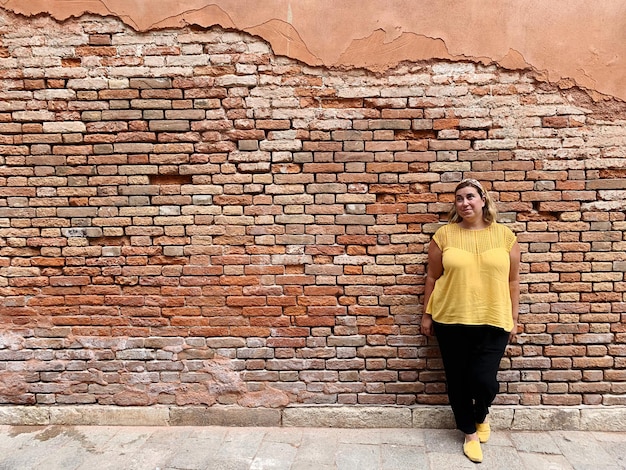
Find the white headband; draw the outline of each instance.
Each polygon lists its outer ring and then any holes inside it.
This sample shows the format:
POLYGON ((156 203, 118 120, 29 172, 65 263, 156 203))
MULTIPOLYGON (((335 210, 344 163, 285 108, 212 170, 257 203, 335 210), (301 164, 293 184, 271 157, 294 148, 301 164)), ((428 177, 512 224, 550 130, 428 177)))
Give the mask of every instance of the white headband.
POLYGON ((477 188, 481 192, 481 196, 484 196, 485 192, 484 188, 482 186, 478 180, 471 178, 466 178, 468 179, 463 179, 457 186, 457 187, 463 184, 467 183, 477 188))

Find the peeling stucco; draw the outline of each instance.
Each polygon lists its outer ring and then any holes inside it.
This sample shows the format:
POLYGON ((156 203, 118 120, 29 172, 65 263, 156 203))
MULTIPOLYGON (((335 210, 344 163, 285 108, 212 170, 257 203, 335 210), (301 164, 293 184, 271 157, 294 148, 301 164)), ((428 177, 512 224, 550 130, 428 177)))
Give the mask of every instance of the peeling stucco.
POLYGON ((22 15, 49 15, 59 21, 89 13, 116 17, 138 31, 194 25, 205 28, 218 25, 224 28, 244 31, 262 38, 271 45, 275 53, 299 60, 310 65, 347 68, 359 66, 380 72, 404 61, 436 59, 465 60, 496 64, 509 69, 535 69, 539 78, 566 87, 579 86, 591 91, 599 99, 603 94, 626 100, 626 82, 622 78, 626 71, 626 3, 618 0, 591 2, 584 0, 559 0, 548 2, 541 0, 386 0, 342 0, 338 2, 318 0, 271 0, 260 3, 254 0, 161 0, 154 2, 143 0, 0 0, 1 8, 22 15))

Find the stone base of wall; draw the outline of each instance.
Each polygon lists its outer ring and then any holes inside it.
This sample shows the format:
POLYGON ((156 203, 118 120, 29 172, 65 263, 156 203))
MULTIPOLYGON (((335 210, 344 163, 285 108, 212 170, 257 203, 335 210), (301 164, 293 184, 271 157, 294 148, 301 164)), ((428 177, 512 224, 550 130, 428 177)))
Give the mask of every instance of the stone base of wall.
MULTIPOLYGON (((281 409, 259 408, 247 408, 232 406, 194 407, 161 406, 149 407, 81 406, 38 407, 28 406, 0 406, 0 425, 31 425, 36 426, 59 425, 130 426, 256 426, 370 428, 431 428, 448 429, 454 427, 453 415, 448 407, 428 406, 403 407, 398 406, 292 406, 281 409)), ((506 430, 531 431, 570 430, 593 431, 626 431, 626 407, 532 407, 494 406, 491 411, 490 420, 494 428, 506 430)))

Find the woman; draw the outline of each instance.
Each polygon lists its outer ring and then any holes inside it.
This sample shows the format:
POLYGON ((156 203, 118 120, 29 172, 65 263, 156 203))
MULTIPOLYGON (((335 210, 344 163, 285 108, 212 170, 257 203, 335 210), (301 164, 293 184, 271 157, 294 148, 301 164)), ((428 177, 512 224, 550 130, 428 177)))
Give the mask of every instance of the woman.
POLYGON ((496 222, 496 208, 489 195, 477 180, 465 179, 456 186, 454 205, 449 214, 449 223, 439 228, 430 242, 421 333, 430 336, 435 335, 438 341, 445 371, 449 398, 457 426, 465 435, 464 453, 472 462, 481 462, 483 457, 480 443, 489 440, 490 426, 486 419, 489 409, 499 389, 497 372, 507 344, 516 335, 518 318, 520 249, 515 236, 510 229, 496 222))

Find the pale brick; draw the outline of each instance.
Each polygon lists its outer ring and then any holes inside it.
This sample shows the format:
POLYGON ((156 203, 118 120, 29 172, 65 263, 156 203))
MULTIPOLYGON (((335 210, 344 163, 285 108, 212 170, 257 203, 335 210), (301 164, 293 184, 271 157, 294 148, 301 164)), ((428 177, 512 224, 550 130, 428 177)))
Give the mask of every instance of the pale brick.
POLYGON ((86 127, 84 123, 79 121, 67 121, 63 122, 43 122, 43 131, 46 133, 63 133, 76 132, 83 133, 86 131, 86 127))

